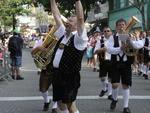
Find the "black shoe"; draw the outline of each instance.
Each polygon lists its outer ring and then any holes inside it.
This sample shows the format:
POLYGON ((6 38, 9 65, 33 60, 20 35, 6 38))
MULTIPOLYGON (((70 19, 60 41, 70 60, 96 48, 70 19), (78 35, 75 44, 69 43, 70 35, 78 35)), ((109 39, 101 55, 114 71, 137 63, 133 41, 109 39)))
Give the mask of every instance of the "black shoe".
POLYGON ((57 108, 53 108, 51 113, 58 113, 57 110, 57 108))
POLYGON ((23 80, 24 78, 20 76, 18 76, 17 75, 16 80, 23 80))
POLYGON ((147 76, 145 75, 147 74, 143 74, 143 77, 147 76))
POLYGON ((140 72, 139 70, 138 75, 141 76, 142 74, 141 70, 140 72))
POLYGON ((123 113, 131 113, 130 109, 128 107, 123 109, 123 113))
POLYGON ((116 105, 118 101, 114 100, 112 100, 110 107, 111 110, 114 110, 116 107, 116 105))
POLYGON ((109 100, 113 100, 112 95, 109 95, 108 98, 109 100))
POLYGON ((103 97, 107 91, 106 89, 106 91, 102 90, 99 95, 101 97, 103 97))
POLYGON ((40 75, 41 73, 41 71, 38 71, 37 74, 40 75))
POLYGON ((95 68, 93 68, 93 72, 96 72, 98 70, 95 68))
POLYGON ((144 78, 147 79, 148 79, 148 75, 145 74, 144 78))
POLYGON ((97 72, 101 71, 99 70, 101 69, 97 69, 97 72))
POLYGON ((12 79, 15 80, 15 75, 11 75, 12 79))
POLYGON ((43 110, 44 111, 48 111, 49 109, 50 102, 48 103, 44 103, 43 110))

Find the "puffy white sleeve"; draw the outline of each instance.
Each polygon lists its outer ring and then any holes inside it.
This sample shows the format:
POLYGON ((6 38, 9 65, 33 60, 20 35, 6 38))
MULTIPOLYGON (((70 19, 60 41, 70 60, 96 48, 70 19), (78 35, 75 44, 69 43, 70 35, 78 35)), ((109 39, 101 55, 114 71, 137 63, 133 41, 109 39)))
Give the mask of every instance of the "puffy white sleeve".
POLYGON ((119 47, 114 47, 114 39, 112 35, 108 40, 105 46, 106 46, 107 52, 110 54, 119 54, 121 52, 121 48, 119 47))
POLYGON ((54 36, 56 36, 59 40, 65 33, 65 29, 66 29, 64 25, 61 25, 56 31, 54 34, 54 36))
POLYGON ((138 49, 145 47, 144 46, 144 41, 145 43, 144 39, 140 40, 134 40, 130 41, 130 42, 133 47, 133 48, 138 49))
POLYGON ((86 30, 85 28, 80 36, 79 37, 78 33, 76 33, 74 39, 74 43, 75 47, 79 50, 83 50, 87 47, 88 41, 88 39, 86 30))

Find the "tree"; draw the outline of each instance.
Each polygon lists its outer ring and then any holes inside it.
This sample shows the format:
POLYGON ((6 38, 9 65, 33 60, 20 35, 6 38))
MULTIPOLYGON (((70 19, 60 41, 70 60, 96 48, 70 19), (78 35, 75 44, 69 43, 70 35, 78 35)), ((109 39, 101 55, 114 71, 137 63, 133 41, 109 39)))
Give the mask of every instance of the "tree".
MULTIPOLYGON (((61 14, 62 14, 67 17, 67 16, 71 15, 74 11, 73 8, 74 10, 74 5, 75 1, 73 0, 56 0, 57 3, 58 1, 59 10, 60 8, 61 14)), ((89 10, 90 12, 91 6, 94 6, 95 2, 100 1, 101 3, 105 3, 107 1, 105 0, 81 0, 82 3, 85 16, 85 20, 87 18, 87 14, 89 10)), ((45 10, 50 12, 50 0, 46 1, 47 0, 35 0, 37 1, 33 0, 35 1, 35 4, 37 4, 37 2, 43 4, 43 5, 45 8, 45 10)))
POLYGON ((144 7, 147 2, 148 4, 148 0, 134 0, 134 4, 131 0, 129 0, 129 3, 131 3, 133 7, 137 8, 141 15, 142 19, 142 25, 144 31, 145 29, 146 31, 147 27, 145 19, 145 11, 144 7))
POLYGON ((48 22, 48 14, 42 10, 40 9, 38 9, 35 15, 36 18, 40 26, 41 25, 45 25, 46 22, 48 22))
POLYGON ((1 21, 4 26, 12 24, 10 25, 13 25, 13 29, 15 29, 16 24, 17 20, 15 18, 16 15, 21 15, 25 13, 28 13, 29 11, 23 8, 23 5, 27 4, 31 4, 32 2, 32 0, 1 0, 0 3, 0 8, 1 20, 3 21, 1 21), (9 21, 12 20, 12 22, 9 21))

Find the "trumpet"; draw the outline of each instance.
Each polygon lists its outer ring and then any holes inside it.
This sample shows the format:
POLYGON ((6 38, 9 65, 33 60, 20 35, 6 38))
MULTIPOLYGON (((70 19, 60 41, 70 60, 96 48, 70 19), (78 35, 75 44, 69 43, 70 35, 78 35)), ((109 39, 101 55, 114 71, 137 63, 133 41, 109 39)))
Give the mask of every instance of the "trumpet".
POLYGON ((123 34, 124 32, 123 36, 124 34, 128 37, 123 41, 122 40, 122 44, 125 45, 126 45, 126 50, 125 48, 124 53, 128 56, 135 56, 135 55, 137 52, 137 50, 133 48, 130 42, 129 38, 134 38, 132 37, 136 38, 136 36, 137 38, 136 33, 129 33, 133 26, 137 24, 138 23, 140 23, 140 20, 139 20, 134 16, 133 15, 127 24, 126 28, 123 30, 123 34))

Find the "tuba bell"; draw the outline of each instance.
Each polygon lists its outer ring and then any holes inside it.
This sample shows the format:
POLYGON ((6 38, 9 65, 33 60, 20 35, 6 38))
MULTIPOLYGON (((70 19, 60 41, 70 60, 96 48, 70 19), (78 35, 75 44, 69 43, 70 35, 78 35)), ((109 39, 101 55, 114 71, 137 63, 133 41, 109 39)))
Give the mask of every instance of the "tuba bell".
POLYGON ((137 20, 139 19, 134 16, 133 15, 127 24, 126 28, 125 29, 126 32, 129 32, 132 28, 132 27, 138 23, 140 23, 140 20, 137 20))
POLYGON ((58 41, 56 37, 55 38, 54 33, 56 30, 54 26, 53 26, 46 36, 42 45, 42 47, 46 49, 46 51, 38 51, 33 54, 32 55, 32 56, 34 60, 34 62, 36 66, 37 67, 41 69, 46 69, 46 66, 50 63, 54 49, 55 46, 58 41))
MULTIPOLYGON (((137 20, 139 19, 134 16, 132 16, 130 20, 128 22, 126 27, 124 31, 125 33, 129 33, 129 39, 132 35, 132 37, 136 37, 136 34, 135 36, 136 33, 130 33, 130 32, 134 25, 137 25, 135 24, 140 23, 140 20, 137 20)), ((128 38, 125 42, 121 42, 124 43, 127 47, 124 52, 127 56, 135 56, 137 52, 137 50, 133 48, 128 38)))

